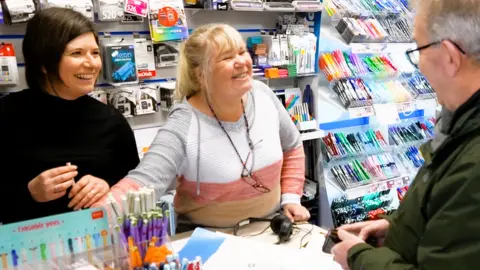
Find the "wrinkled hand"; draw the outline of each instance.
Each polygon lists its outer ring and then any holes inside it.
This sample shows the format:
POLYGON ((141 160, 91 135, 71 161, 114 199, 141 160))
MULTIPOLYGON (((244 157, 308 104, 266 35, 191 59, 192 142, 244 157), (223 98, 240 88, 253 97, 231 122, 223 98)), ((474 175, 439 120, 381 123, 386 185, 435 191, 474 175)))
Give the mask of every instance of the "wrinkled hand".
POLYGON ((83 177, 74 185, 69 194, 69 198, 72 199, 67 207, 72 208, 72 206, 74 210, 78 210, 82 208, 88 208, 98 201, 108 193, 110 187, 109 187, 108 183, 101 179, 90 175, 87 175, 83 177))
POLYGON ((66 190, 75 183, 74 182, 73 178, 78 174, 77 170, 77 166, 68 165, 48 170, 43 172, 28 183, 28 189, 33 199, 37 202, 46 202, 58 199, 66 195, 66 190))
POLYGON ((377 238, 377 246, 383 246, 385 236, 390 224, 386 219, 380 219, 382 220, 369 221, 356 223, 342 226, 339 228, 353 234, 358 235, 359 238, 365 241, 370 236, 377 238))
POLYGON ((365 243, 363 240, 353 234, 350 233, 344 230, 339 229, 338 232, 338 236, 342 241, 334 246, 331 251, 331 253, 334 257, 334 260, 341 265, 342 269, 346 270, 350 270, 348 263, 348 251, 354 246, 361 243, 365 243))
POLYGON ((304 207, 302 205, 296 204, 285 204, 283 207, 283 211, 286 216, 293 222, 302 221, 306 221, 310 219, 310 214, 308 210, 304 207))

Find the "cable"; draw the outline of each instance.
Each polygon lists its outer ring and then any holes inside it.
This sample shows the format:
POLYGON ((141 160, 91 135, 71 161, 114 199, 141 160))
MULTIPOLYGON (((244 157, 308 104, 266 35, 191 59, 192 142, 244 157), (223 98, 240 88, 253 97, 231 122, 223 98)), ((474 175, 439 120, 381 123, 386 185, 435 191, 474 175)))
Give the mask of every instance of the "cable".
POLYGON ((241 237, 253 237, 258 236, 264 233, 270 228, 270 223, 264 230, 259 233, 250 235, 245 235, 241 237))
POLYGON ((311 224, 312 226, 310 230, 309 231, 305 230, 306 229, 298 228, 298 229, 305 232, 307 231, 307 233, 301 238, 300 243, 300 249, 304 248, 303 247, 303 242, 306 236, 308 235, 312 235, 313 230, 315 226, 314 224, 311 224))

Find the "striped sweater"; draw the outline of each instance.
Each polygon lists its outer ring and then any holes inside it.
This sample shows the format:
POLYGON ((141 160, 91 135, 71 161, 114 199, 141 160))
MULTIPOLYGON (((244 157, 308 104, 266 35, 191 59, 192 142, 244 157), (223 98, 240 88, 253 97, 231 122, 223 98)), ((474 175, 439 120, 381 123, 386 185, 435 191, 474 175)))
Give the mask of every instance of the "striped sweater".
MULTIPOLYGON (((271 190, 267 193, 260 192, 247 183, 241 176, 243 167, 232 145, 214 117, 205 115, 190 105, 186 100, 172 109, 166 122, 160 129, 150 148, 137 168, 129 172, 128 176, 113 188, 112 192, 117 195, 130 188, 138 188, 142 186, 154 186, 157 194, 162 195, 170 188, 176 188, 176 194, 174 203, 176 212, 187 217, 193 223, 209 227, 225 227, 234 226, 238 221, 250 217, 264 217, 279 209, 281 205, 289 203, 299 204, 303 190, 305 166, 305 157, 300 135, 283 106, 268 86, 258 81, 253 81, 252 88, 248 95, 245 111, 250 127, 250 136, 254 145, 253 154, 248 160, 246 168, 253 168, 253 175, 271 190)), ((246 136, 246 126, 242 117, 236 122, 222 122, 244 162, 250 151, 246 136)))

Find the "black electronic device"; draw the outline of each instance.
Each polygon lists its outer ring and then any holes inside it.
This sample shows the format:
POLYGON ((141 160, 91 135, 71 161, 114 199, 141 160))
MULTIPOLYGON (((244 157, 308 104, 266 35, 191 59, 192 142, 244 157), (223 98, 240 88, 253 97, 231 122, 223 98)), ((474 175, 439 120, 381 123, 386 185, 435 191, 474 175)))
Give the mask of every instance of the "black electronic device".
MULTIPOLYGON (((327 234, 322 248, 322 252, 330 254, 333 247, 334 246, 342 241, 338 236, 338 230, 336 229, 331 229, 327 234)), ((371 245, 375 247, 377 246, 377 239, 374 237, 368 237, 366 241, 366 243, 371 245)))
POLYGON ((291 238, 292 232, 293 234, 294 225, 284 214, 280 214, 275 216, 271 219, 265 218, 249 218, 245 220, 241 221, 235 226, 234 231, 234 235, 236 236, 239 229, 244 226, 256 222, 270 222, 270 227, 273 232, 278 236, 278 240, 277 244, 288 242, 291 238))

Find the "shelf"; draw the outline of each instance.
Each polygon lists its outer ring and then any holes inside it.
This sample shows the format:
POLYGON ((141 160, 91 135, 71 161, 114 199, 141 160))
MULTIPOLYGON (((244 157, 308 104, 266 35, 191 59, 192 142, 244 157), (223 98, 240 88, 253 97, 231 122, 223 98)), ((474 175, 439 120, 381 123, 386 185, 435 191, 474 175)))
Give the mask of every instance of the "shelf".
POLYGON ((353 43, 347 44, 340 34, 331 23, 330 20, 324 20, 321 27, 322 38, 328 38, 330 43, 334 43, 337 47, 332 49, 347 49, 354 53, 372 54, 383 53, 394 53, 405 52, 410 49, 414 49, 418 46, 414 42, 410 43, 353 43))
POLYGON ((348 112, 351 118, 355 118, 376 116, 376 110, 382 109, 382 114, 384 110, 393 109, 399 113, 403 113, 407 114, 413 112, 417 110, 426 110, 425 115, 434 115, 437 109, 438 105, 436 98, 416 100, 401 103, 397 103, 375 104, 371 106, 358 107, 350 108, 345 108, 338 97, 333 91, 326 87, 318 87, 318 92, 322 97, 322 98, 343 111, 348 112))
POLYGON ((155 128, 162 126, 166 121, 168 116, 168 112, 164 111, 160 111, 153 114, 140 115, 138 116, 130 117, 126 118, 128 122, 133 130, 138 130, 142 129, 155 128))
POLYGON ((277 80, 296 79, 306 77, 314 77, 320 74, 318 73, 305 73, 303 74, 298 74, 295 76, 281 77, 273 78, 269 78, 262 76, 253 76, 253 79, 260 80, 277 80))
POLYGON ((318 131, 303 133, 302 132, 300 136, 302 141, 306 141, 318 139, 323 138, 321 137, 325 136, 325 132, 320 130, 318 131))
POLYGON ((348 199, 352 199, 365 196, 372 193, 395 188, 402 187, 410 184, 410 176, 403 175, 398 177, 384 180, 377 181, 373 183, 353 188, 344 191, 336 184, 332 182, 329 178, 328 183, 334 186, 338 190, 342 192, 348 199))

